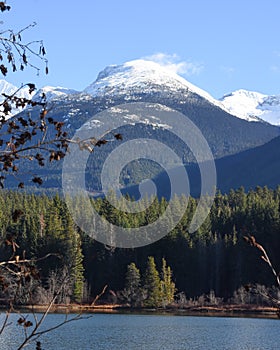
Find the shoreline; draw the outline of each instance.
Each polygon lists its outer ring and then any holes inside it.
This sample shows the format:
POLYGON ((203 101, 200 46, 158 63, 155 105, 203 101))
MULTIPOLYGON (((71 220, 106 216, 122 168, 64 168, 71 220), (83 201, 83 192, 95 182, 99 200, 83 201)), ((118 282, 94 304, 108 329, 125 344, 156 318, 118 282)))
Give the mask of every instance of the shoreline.
MULTIPOLYGON (((51 314, 59 313, 64 314, 68 313, 83 314, 95 313, 126 314, 146 314, 150 315, 154 314, 161 315, 199 316, 230 317, 249 317, 268 318, 279 319, 279 309, 273 307, 250 305, 235 305, 213 306, 195 306, 178 308, 180 307, 173 307, 153 309, 143 308, 132 308, 126 305, 114 304, 90 305, 68 304, 57 304, 52 307, 49 312, 51 314)), ((15 306, 13 312, 27 312, 42 313, 47 309, 48 305, 26 305, 24 306, 15 306)), ((2 304, 0 308, 4 309, 2 304)))

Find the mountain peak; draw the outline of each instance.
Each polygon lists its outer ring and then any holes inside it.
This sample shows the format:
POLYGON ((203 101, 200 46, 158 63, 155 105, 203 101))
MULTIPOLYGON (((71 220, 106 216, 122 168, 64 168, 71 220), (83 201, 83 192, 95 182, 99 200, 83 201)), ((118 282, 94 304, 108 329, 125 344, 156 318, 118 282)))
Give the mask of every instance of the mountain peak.
POLYGON ((107 66, 104 70, 100 72, 97 78, 96 82, 102 79, 104 79, 117 74, 125 74, 126 72, 130 72, 130 74, 135 73, 133 74, 145 73, 143 74, 152 73, 152 74, 159 70, 163 74, 167 72, 166 71, 163 73, 164 69, 158 64, 152 61, 140 59, 129 61, 128 61, 121 65, 113 65, 107 66))
MULTIPOLYGON (((157 78, 170 77, 173 73, 159 64, 155 62, 148 60, 140 59, 128 61, 123 64, 119 65, 111 65, 107 67, 102 71, 98 75, 96 82, 114 75, 123 75, 127 74, 132 75, 139 75, 146 78, 148 74, 150 78, 157 78)), ((175 73, 174 72, 172 77, 180 77, 175 73)))
POLYGON ((184 85, 184 79, 176 74, 171 72, 157 63, 146 60, 140 59, 127 62, 121 65, 110 65, 100 72, 94 83, 84 90, 92 95, 97 95, 109 93, 120 93, 121 90, 136 89, 142 89, 144 85, 151 84, 161 85, 162 83, 170 85, 172 83, 177 86, 180 85, 184 85))
POLYGON ((260 99, 267 96, 261 93, 244 89, 239 89, 234 91, 229 94, 223 96, 223 98, 227 97, 228 96, 244 96, 252 98, 256 98, 260 99))
POLYGON ((270 96, 258 92, 241 89, 233 92, 224 96, 220 101, 228 112, 233 115, 246 120, 251 121, 265 121, 275 125, 280 125, 280 95, 274 95, 270 96))
POLYGON ((129 61, 121 65, 110 65, 100 72, 96 80, 83 91, 86 93, 95 96, 108 95, 128 94, 129 91, 138 92, 151 92, 155 90, 160 91, 166 90, 173 91, 177 91, 179 90, 186 94, 192 92, 205 98, 210 102, 221 107, 221 104, 206 92, 192 84, 185 79, 166 67, 152 61, 143 59, 139 59, 135 60, 129 61))
POLYGON ((45 86, 37 91, 33 98, 34 101, 40 100, 43 93, 45 94, 47 102, 48 101, 49 101, 56 98, 66 97, 69 95, 76 94, 79 92, 78 91, 71 89, 66 88, 58 86, 59 87, 45 86))

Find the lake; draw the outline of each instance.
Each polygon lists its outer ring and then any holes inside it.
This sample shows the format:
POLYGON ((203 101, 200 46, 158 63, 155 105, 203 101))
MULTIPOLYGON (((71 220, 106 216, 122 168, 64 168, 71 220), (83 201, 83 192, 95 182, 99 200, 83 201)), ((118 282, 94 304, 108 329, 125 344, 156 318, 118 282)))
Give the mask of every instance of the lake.
MULTIPOLYGON (((225 317, 179 316, 165 315, 106 314, 94 314, 91 318, 75 321, 41 337, 42 349, 47 350, 63 350, 74 349, 85 350, 89 349, 106 350, 137 350, 141 349, 150 350, 165 349, 172 350, 189 349, 194 350, 198 349, 225 350, 275 350, 280 348, 280 320, 276 319, 225 317)), ((23 334, 23 328, 15 324, 19 316, 12 313, 11 318, 15 323, 9 326, 0 337, 0 350, 16 350, 19 339, 23 334)), ((64 320, 65 315, 59 314, 49 314, 43 325, 43 328, 52 326, 64 320)), ((35 350, 36 346, 34 342, 25 348, 35 350)), ((4 316, 0 314, 0 323, 4 316)), ((32 320, 31 315, 28 319, 32 320)))

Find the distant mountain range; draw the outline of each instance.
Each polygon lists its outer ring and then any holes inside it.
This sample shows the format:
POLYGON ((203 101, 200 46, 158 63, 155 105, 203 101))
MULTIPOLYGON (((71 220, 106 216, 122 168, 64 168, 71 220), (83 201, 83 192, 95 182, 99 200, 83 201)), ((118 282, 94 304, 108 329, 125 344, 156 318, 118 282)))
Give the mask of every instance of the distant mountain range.
POLYGON ((218 187, 222 192, 227 192, 232 188, 238 188, 242 186, 247 190, 255 188, 257 186, 267 186, 271 188, 276 188, 280 183, 280 137, 278 137, 265 144, 252 149, 247 150, 237 154, 225 157, 216 161, 216 165, 218 177, 218 187))
MULTIPOLYGON (((96 116, 94 125, 90 126, 94 134, 98 132, 98 125, 103 121, 98 119, 98 113, 108 108, 131 102, 144 102, 156 104, 159 112, 167 106, 185 115, 196 124, 203 134, 209 145, 216 160, 220 188, 236 187, 246 181, 246 187, 250 186, 250 176, 246 177, 243 171, 250 164, 253 170, 256 162, 263 164, 258 157, 263 157, 270 160, 268 164, 277 163, 279 159, 277 152, 273 147, 277 147, 276 139, 280 134, 280 130, 278 126, 280 119, 280 96, 268 96, 258 93, 240 90, 227 95, 218 101, 207 93, 190 83, 180 76, 153 62, 142 60, 135 60, 121 65, 110 66, 101 71, 96 80, 81 92, 70 89, 58 87, 46 87, 38 91, 32 98, 36 99, 40 93, 44 92, 52 106, 48 116, 65 122, 65 127, 71 136, 91 117, 96 116)), ((194 160, 190 150, 185 147, 168 131, 169 125, 164 125, 158 120, 144 116, 138 116, 137 119, 119 114, 116 107, 116 117, 122 119, 126 127, 119 131, 123 134, 124 142, 132 138, 146 137, 158 139, 164 139, 165 143, 176 151, 181 150, 180 156, 184 162, 190 165, 194 160)), ((112 149, 113 145, 109 144, 97 150, 89 160, 89 168, 87 176, 87 184, 90 191, 100 191, 100 174, 103 162, 112 149)), ((160 168, 145 162, 140 166, 134 162, 126 167, 123 172, 122 184, 129 186, 138 183, 146 177, 154 178, 160 176, 160 168)), ((45 187, 61 187, 60 178, 61 166, 53 163, 43 169, 28 169, 40 173, 45 180, 45 187)), ((257 183, 275 187, 275 182, 264 176, 265 171, 261 171, 262 177, 257 183)), ((11 88, 8 83, 0 80, 0 93, 5 92, 7 88, 11 88)), ((35 109, 28 111, 35 116, 39 109, 35 109)), ((22 110, 21 114, 24 118, 26 113, 22 110)), ((279 173, 275 172, 275 179, 279 173)))
MULTIPOLYGON (((227 193, 232 189, 236 189, 242 187, 247 191, 256 188, 257 186, 275 188, 280 185, 280 137, 277 137, 266 144, 232 155, 215 160, 217 175, 217 188, 223 193, 227 193)), ((185 166, 190 182, 190 191, 192 196, 196 197, 200 195, 201 187, 201 179, 199 169, 197 164, 193 163, 185 166)), ((164 197, 169 198, 170 194, 170 182, 166 172, 163 171, 154 177, 152 179, 156 185, 158 197, 164 197)), ((137 199, 140 195, 139 190, 137 185, 132 185, 123 189, 123 193, 131 196, 137 199)), ((175 178, 181 169, 173 168, 172 171, 175 178)))
MULTIPOLYGON (((4 98, 3 94, 10 95, 16 93, 16 96, 24 98, 31 99, 35 101, 40 99, 40 97, 44 92, 47 102, 57 98, 62 98, 68 95, 78 93, 78 92, 74 90, 61 87, 56 87, 46 86, 30 94, 28 86, 22 88, 14 86, 14 85, 2 79, 0 82, 0 102, 4 101, 5 97, 4 98)), ((10 117, 21 112, 24 109, 20 108, 17 109, 13 108, 9 117, 10 117)))

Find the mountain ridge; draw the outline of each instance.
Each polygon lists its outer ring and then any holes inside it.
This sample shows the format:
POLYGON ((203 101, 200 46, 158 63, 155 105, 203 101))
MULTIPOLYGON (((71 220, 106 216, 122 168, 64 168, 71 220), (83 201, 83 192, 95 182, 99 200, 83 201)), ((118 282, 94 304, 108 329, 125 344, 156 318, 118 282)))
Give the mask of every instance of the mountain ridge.
MULTIPOLYGON (((29 99, 32 95, 35 100, 39 99, 39 95, 44 92, 48 101, 59 98, 64 98, 68 95, 77 94, 84 94, 99 98, 105 96, 126 94, 129 89, 135 93, 143 92, 145 89, 151 93, 156 91, 155 86, 163 88, 165 86, 169 91, 181 91, 185 96, 190 92, 194 93, 204 98, 214 105, 222 109, 231 115, 247 121, 260 122, 265 122, 274 125, 280 125, 280 95, 266 95, 258 92, 241 89, 225 94, 221 99, 216 99, 207 92, 191 83, 181 76, 161 65, 152 61, 141 59, 129 61, 119 65, 111 65, 104 68, 98 75, 95 81, 81 91, 58 86, 59 87, 46 86, 41 88, 34 94, 28 96, 29 99)), ((4 80, 0 80, 0 94, 14 92, 18 88, 4 80)), ((27 97, 27 88, 19 92, 20 96, 27 97)), ((13 110, 12 115, 21 111, 19 110, 13 110)))
POLYGON ((280 125, 280 95, 267 95, 257 92, 240 89, 223 96, 220 100, 229 113, 233 115, 249 121, 262 121, 267 122, 273 125, 280 125))
POLYGON ((185 89, 195 93, 205 98, 215 105, 222 107, 222 104, 205 91, 192 84, 182 77, 155 62, 140 59, 127 62, 121 65, 112 65, 107 67, 102 71, 99 74, 96 80, 86 88, 83 92, 87 93, 93 96, 100 95, 98 94, 104 95, 107 93, 120 93, 121 90, 126 90, 135 88, 137 90, 141 89, 149 82, 159 85, 163 84, 172 90, 185 89))
MULTIPOLYGON (((236 190, 243 187, 246 192, 253 190, 259 186, 275 189, 280 185, 280 164, 278 160, 280 159, 280 136, 275 138, 263 145, 215 160, 215 164, 217 173, 217 189, 223 193, 229 193, 230 190, 236 190)), ((184 164, 185 171, 187 172, 190 184, 190 195, 196 198, 200 196, 201 188, 201 180, 200 171, 197 163, 184 164)), ((164 197, 169 201, 171 188, 169 176, 163 171, 151 179, 155 184, 157 191, 157 196, 160 198, 164 197)), ((138 199, 140 194, 138 183, 122 188, 123 195, 128 195, 133 198, 138 199)), ((173 174, 174 179, 182 172, 182 168, 178 167, 169 169, 169 173, 173 174)))

